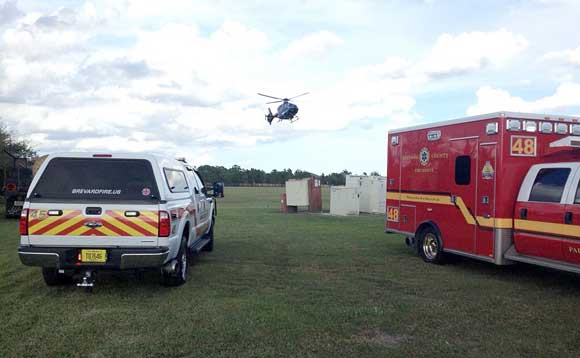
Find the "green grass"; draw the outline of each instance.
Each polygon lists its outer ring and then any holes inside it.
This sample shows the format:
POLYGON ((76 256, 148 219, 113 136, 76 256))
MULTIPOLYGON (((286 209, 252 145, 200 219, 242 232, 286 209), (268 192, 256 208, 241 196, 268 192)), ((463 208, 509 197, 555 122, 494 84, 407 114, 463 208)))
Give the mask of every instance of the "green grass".
POLYGON ((580 282, 577 276, 530 266, 497 267, 490 264, 461 259, 443 266, 425 264, 405 247, 401 237, 383 234, 383 217, 371 215, 345 218, 304 213, 282 214, 278 213, 280 188, 226 188, 226 198, 220 199, 215 251, 199 257, 192 268, 187 284, 176 289, 159 286, 157 274, 151 272, 140 281, 131 273, 100 274, 93 295, 71 286, 51 288, 45 286, 38 269, 21 265, 16 254, 18 239, 16 221, 0 221, 0 357, 60 357, 75 356, 98 357, 183 357, 386 357, 541 356, 576 357, 580 349, 580 331, 577 317, 580 307, 580 282))

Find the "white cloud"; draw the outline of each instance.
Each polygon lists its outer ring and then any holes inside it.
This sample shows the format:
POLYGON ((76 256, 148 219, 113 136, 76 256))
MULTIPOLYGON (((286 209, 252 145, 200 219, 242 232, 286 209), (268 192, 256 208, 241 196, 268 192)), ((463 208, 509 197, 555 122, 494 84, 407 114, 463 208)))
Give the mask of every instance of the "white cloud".
POLYGON ((508 91, 487 86, 480 88, 477 92, 477 103, 467 109, 467 115, 474 115, 499 111, 534 112, 543 113, 541 112, 560 111, 573 107, 580 107, 580 84, 576 83, 562 83, 556 90, 554 94, 534 100, 529 101, 517 96, 512 96, 508 91))
POLYGON ((551 52, 544 55, 544 59, 549 60, 556 60, 561 61, 565 63, 577 66, 580 66, 580 45, 578 48, 570 50, 551 52))
POLYGON ((21 17, 23 14, 18 8, 15 0, 7 1, 0 5, 0 26, 7 24, 21 17))
POLYGON ((524 50, 528 46, 528 42, 524 36, 503 29, 493 32, 465 32, 458 35, 444 34, 440 35, 435 45, 425 59, 417 66, 417 70, 432 76, 446 76, 460 74, 479 70, 489 65, 500 66, 506 63, 524 50))
POLYGON ((328 31, 320 31, 315 33, 309 34, 299 39, 292 41, 287 47, 287 48, 280 53, 280 57, 285 61, 291 62, 296 60, 316 58, 321 56, 333 48, 343 44, 343 41, 340 37, 333 33, 328 31))
MULTIPOLYGON (((415 111, 417 88, 442 76, 451 76, 482 69, 487 64, 502 65, 521 52, 527 43, 523 37, 503 30, 490 33, 467 33, 441 36, 423 61, 413 62, 401 57, 388 57, 381 63, 353 68, 332 68, 336 73, 331 80, 320 84, 312 80, 308 66, 292 66, 296 61, 321 58, 335 50, 343 50, 350 43, 336 33, 315 28, 281 49, 265 30, 239 21, 224 20, 213 26, 186 18, 193 14, 214 14, 215 10, 208 4, 179 0, 161 4, 157 1, 95 1, 86 2, 76 10, 61 8, 45 13, 30 13, 15 19, 0 31, 0 113, 10 127, 28 135, 40 151, 69 150, 162 151, 168 154, 197 155, 209 160, 216 148, 252 146, 260 143, 286 140, 311 133, 342 130, 358 122, 362 125, 379 118, 390 126, 404 125, 421 118, 415 111), (271 127, 264 121, 265 101, 256 95, 258 91, 280 96, 298 94, 308 90, 313 92, 297 101, 302 119, 290 126, 285 123, 271 127), (115 43, 121 34, 131 40, 119 44, 115 43), (292 74, 280 72, 280 60, 283 64, 292 74), (106 46, 99 45, 104 38, 113 43, 106 46), (469 55, 460 55, 467 48, 469 55)), ((364 6, 355 1, 340 5, 340 13, 363 12, 364 6)), ((309 2, 306 6, 316 9, 322 5, 309 2)), ((247 5, 252 12, 258 6, 247 5)))

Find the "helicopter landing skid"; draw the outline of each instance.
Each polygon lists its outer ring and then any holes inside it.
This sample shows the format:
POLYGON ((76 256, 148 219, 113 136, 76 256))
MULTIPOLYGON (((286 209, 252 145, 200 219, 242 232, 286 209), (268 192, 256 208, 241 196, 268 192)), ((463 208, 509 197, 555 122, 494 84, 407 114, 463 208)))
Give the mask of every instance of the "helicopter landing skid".
POLYGON ((288 120, 291 124, 292 123, 293 123, 299 120, 300 118, 298 116, 294 116, 293 119, 289 119, 291 120, 285 119, 280 119, 279 118, 278 123, 283 121, 284 120, 288 120))

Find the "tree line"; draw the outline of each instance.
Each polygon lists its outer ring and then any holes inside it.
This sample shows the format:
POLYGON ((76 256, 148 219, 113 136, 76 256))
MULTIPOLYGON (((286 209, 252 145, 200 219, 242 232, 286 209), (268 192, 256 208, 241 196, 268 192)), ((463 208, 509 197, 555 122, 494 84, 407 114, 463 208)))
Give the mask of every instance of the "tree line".
MULTIPOLYGON (((228 168, 221 166, 202 165, 196 168, 206 183, 210 184, 214 182, 222 182, 226 185, 234 186, 239 185, 245 185, 268 184, 281 185, 290 179, 302 179, 314 176, 320 179, 322 185, 345 185, 345 176, 353 173, 345 169, 339 173, 321 174, 320 175, 298 169, 294 171, 290 169, 277 170, 275 169, 269 172, 259 169, 252 168, 250 169, 244 169, 237 165, 228 168)), ((370 175, 380 175, 376 172, 371 172, 370 175)), ((366 171, 363 175, 367 175, 366 171)))
MULTIPOLYGON (((301 179, 314 176, 320 179, 323 185, 345 185, 345 176, 353 173, 345 169, 339 173, 320 174, 320 175, 299 169, 293 170, 289 169, 266 171, 254 168, 248 169, 241 168, 238 164, 228 168, 222 166, 203 165, 197 168, 207 185, 217 181, 222 182, 226 185, 249 185, 262 184, 283 185, 288 179, 301 179)), ((28 160, 34 160, 37 154, 27 141, 18 139, 0 122, 0 183, 4 183, 4 175, 6 175, 6 170, 14 167, 14 158, 25 158, 28 160)), ((376 172, 371 172, 370 175, 380 175, 376 172)), ((362 175, 368 175, 365 171, 362 175)))

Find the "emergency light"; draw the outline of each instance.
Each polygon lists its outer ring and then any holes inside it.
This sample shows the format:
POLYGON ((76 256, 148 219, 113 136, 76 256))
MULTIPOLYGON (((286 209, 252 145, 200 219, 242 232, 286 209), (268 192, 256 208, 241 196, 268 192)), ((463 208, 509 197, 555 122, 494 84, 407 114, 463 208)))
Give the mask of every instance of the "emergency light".
POLYGON ((557 123, 555 129, 555 133, 560 134, 567 134, 568 130, 568 125, 565 123, 557 123))

